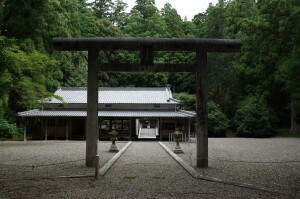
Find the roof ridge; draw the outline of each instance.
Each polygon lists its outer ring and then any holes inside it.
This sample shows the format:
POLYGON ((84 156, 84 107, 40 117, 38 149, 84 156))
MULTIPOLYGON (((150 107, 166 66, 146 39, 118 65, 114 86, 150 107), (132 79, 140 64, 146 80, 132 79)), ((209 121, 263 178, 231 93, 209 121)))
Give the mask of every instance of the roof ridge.
MULTIPOLYGON (((98 87, 98 89, 99 91, 104 90, 164 90, 167 88, 165 87, 98 87)), ((87 90, 87 87, 61 87, 56 90, 58 91, 65 91, 72 90, 70 91, 79 90, 87 90)))

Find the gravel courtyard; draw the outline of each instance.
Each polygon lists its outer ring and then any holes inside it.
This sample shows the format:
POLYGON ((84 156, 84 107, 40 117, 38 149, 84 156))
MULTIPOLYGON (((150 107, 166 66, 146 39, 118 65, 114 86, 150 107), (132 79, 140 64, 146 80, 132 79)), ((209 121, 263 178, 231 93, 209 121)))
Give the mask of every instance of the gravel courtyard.
MULTIPOLYGON (((209 138, 209 168, 203 169, 196 168, 196 147, 195 140, 190 144, 182 144, 180 145, 184 153, 180 154, 176 154, 193 167, 200 173, 206 176, 214 177, 227 180, 249 183, 266 187, 277 190, 283 190, 289 192, 298 193, 300 198, 300 138, 269 138, 265 139, 243 138, 209 138)), ((174 149, 175 144, 163 143, 171 149, 174 149)))
MULTIPOLYGON (((93 177, 71 178, 51 178, 61 176, 94 175, 94 168, 85 168, 85 141, 41 141, 19 142, 0 142, 0 198, 137 198, 251 198, 298 198, 300 194, 300 139, 277 138, 259 139, 231 138, 209 138, 209 168, 196 170, 201 174, 222 179, 254 184, 282 192, 290 195, 273 193, 234 186, 221 183, 210 182, 192 178, 157 142, 133 142, 107 173, 96 181, 93 177)), ((181 144, 184 153, 178 155, 196 169, 196 146, 193 142, 189 144, 181 144)), ((99 142, 100 168, 115 154, 107 152, 111 142, 99 142)), ((121 149, 128 142, 117 142, 118 148, 121 149)), ((167 147, 173 149, 174 145, 164 142, 167 147)))

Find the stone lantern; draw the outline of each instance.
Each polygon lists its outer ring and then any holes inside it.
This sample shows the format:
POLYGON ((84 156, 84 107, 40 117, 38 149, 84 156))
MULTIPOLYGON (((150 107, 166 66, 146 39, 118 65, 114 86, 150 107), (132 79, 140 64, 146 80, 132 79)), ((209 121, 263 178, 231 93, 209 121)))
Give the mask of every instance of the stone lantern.
POLYGON ((116 136, 118 133, 115 129, 114 125, 112 128, 112 131, 108 133, 111 135, 110 141, 111 139, 112 143, 109 150, 111 152, 117 152, 119 151, 117 147, 115 141, 116 143, 117 138, 116 136))
POLYGON ((172 151, 175 153, 183 153, 183 152, 179 144, 180 138, 181 136, 182 138, 182 132, 180 131, 179 130, 177 127, 174 133, 174 135, 176 143, 175 149, 172 151))

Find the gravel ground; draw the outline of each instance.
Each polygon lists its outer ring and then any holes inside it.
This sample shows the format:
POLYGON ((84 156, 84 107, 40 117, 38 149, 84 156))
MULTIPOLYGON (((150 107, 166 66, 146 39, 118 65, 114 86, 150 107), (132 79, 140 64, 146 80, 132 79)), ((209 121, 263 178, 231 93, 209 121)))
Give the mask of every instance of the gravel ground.
MULTIPOLYGON (((35 178, 48 177, 63 176, 86 175, 93 175, 95 171, 93 168, 87 168, 85 165, 85 152, 86 142, 82 141, 29 141, 25 142, 0 142, 0 179, 13 178, 35 178)), ((101 141, 98 145, 98 153, 100 157, 100 167, 110 160, 115 154, 115 153, 108 152, 111 142, 107 141, 101 141)), ((127 142, 116 142, 119 149, 126 145, 127 142)))
MULTIPOLYGON (((193 167, 200 173, 206 176, 214 177, 222 179, 254 184, 281 191, 294 193, 298 194, 300 199, 300 139, 296 138, 276 138, 260 139, 238 138, 209 138, 209 168, 204 169, 196 168, 196 145, 194 140, 189 144, 181 144, 181 148, 185 152, 177 155, 180 157, 193 167)), ((166 146, 173 150, 176 145, 163 142, 166 146)))
MULTIPOLYGON (((220 183, 210 182, 192 178, 157 142, 133 142, 120 158, 105 175, 96 180, 89 177, 83 178, 20 180, 3 180, 3 176, 14 178, 23 172, 0 167, 0 198, 127 198, 289 198, 298 196, 282 195, 261 191, 238 187, 220 183)), ((257 169, 257 164, 245 164, 220 161, 219 159, 253 161, 270 160, 299 160, 299 145, 300 139, 241 139, 235 138, 233 139, 209 139, 209 156, 219 160, 209 160, 210 167, 203 172, 207 175, 218 177, 225 177, 232 180, 239 179, 244 181, 248 178, 261 185, 270 180, 269 183, 273 183, 273 179, 284 178, 279 187, 287 187, 295 194, 299 193, 299 163, 280 164, 293 180, 289 180, 280 176, 270 177, 262 173, 266 172, 270 175, 278 172, 272 167, 263 163, 264 170, 257 169), (291 165, 288 169, 286 165, 291 165)), ((0 142, 0 164, 24 164, 57 163, 85 159, 85 142, 30 142, 24 143, 0 142)), ((55 175, 69 173, 73 175, 93 173, 93 169, 86 169, 83 161, 68 163, 69 170, 62 165, 56 166, 55 175)), ((186 153, 179 155, 193 166, 195 162, 195 143, 181 146, 186 153)), ((99 145, 101 165, 107 160, 115 155, 107 152, 110 142, 100 142, 99 145)), ((52 166, 42 167, 44 172, 53 172, 52 166)), ((127 143, 118 143, 119 149, 127 143)), ((166 146, 174 147, 165 142, 166 146)))

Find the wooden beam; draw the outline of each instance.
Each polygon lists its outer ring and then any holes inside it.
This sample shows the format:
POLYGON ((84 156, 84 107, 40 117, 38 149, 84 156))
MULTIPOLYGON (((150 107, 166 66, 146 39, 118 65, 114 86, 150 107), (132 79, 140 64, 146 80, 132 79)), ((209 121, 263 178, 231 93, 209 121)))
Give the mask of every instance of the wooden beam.
POLYGON ((207 122, 208 124, 207 115, 208 111, 207 110, 207 80, 206 76, 207 72, 207 53, 205 52, 197 52, 197 68, 196 91, 196 124, 197 146, 197 167, 203 168, 208 167, 208 141, 207 122))
POLYGON ((91 167, 95 166, 96 162, 95 163, 95 158, 97 154, 98 150, 98 141, 99 137, 98 130, 98 70, 97 72, 98 58, 99 52, 90 50, 89 52, 88 50, 88 77, 87 100, 87 109, 86 132, 86 166, 91 167))
POLYGON ((100 50, 109 51, 121 50, 134 51, 140 51, 143 46, 150 46, 155 51, 184 51, 195 52, 199 50, 209 52, 235 52, 240 51, 241 45, 240 40, 224 39, 210 39, 188 38, 132 38, 124 37, 120 38, 112 37, 100 37, 96 38, 86 37, 80 37, 76 38, 53 38, 52 43, 55 50, 70 51, 84 51, 95 50, 102 51, 100 50))
POLYGON ((195 64, 155 64, 151 65, 131 64, 127 64, 121 63, 123 64, 109 63, 105 63, 98 67, 98 71, 101 72, 196 72, 196 68, 197 68, 195 64))

